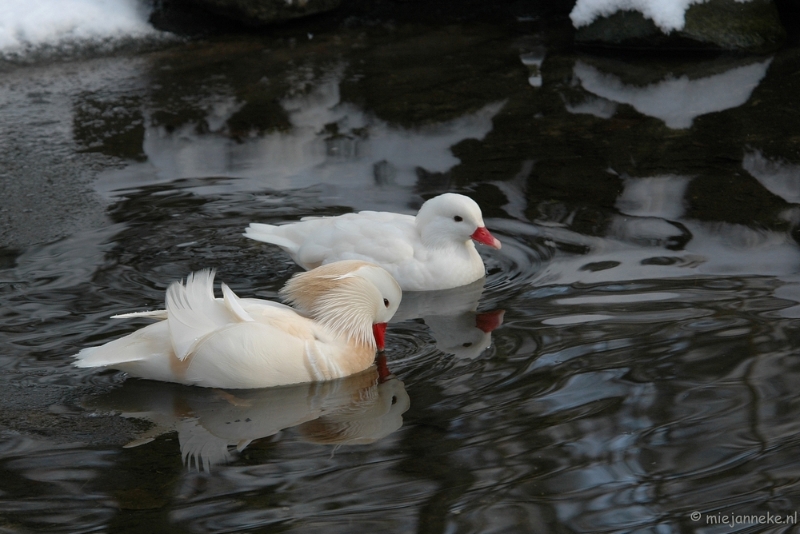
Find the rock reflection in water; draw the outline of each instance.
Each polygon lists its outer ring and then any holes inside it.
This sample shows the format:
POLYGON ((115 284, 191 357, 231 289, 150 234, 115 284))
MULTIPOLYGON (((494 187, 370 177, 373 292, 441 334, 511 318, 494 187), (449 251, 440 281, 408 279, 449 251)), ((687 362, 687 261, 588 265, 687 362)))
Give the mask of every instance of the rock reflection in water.
POLYGON ((793 277, 800 260, 800 249, 789 233, 723 222, 704 222, 685 216, 686 190, 692 178, 683 176, 657 176, 637 178, 627 177, 617 203, 620 213, 609 217, 605 236, 591 237, 574 233, 564 228, 537 229, 538 234, 561 244, 587 247, 587 254, 559 254, 532 279, 534 285, 583 283, 587 284, 646 279, 661 279, 703 276, 728 276, 732 275, 793 277))
MULTIPOLYGON (((340 87, 344 67, 337 67, 318 77, 305 78, 303 68, 286 75, 291 80, 296 74, 295 84, 279 102, 289 121, 288 128, 240 140, 231 138, 228 124, 241 107, 232 97, 204 102, 205 120, 209 131, 199 132, 195 124, 187 124, 176 129, 158 125, 149 110, 143 110, 146 125, 142 147, 146 161, 102 173, 96 184, 97 190, 107 196, 128 188, 173 181, 181 178, 216 176, 236 178, 234 181, 200 189, 205 193, 223 190, 294 190, 324 183, 353 209, 375 209, 386 201, 385 190, 403 191, 399 198, 410 199, 420 169, 427 173, 444 173, 460 162, 449 149, 465 139, 482 139, 492 128, 492 118, 503 108, 504 102, 490 103, 477 111, 446 122, 431 124, 419 129, 407 129, 389 124, 341 98, 340 87)), ((395 199, 389 206, 404 206, 395 199)))
MULTIPOLYGON (((778 218, 782 219, 789 223, 796 233, 800 222, 800 165, 778 160, 769 159, 759 151, 746 152, 744 157, 742 167, 762 184, 768 190, 792 205, 778 215, 778 218)), ((785 317, 800 318, 800 275, 795 271, 781 277, 783 284, 775 290, 775 295, 798 303, 798 305, 782 310, 779 314, 785 317)))
POLYGON ((789 203, 800 204, 800 165, 778 160, 772 160, 764 156, 761 151, 747 151, 744 157, 742 167, 762 184, 768 190, 789 203))
POLYGON ((569 111, 576 113, 590 113, 607 119, 613 114, 614 108, 608 106, 607 102, 631 105, 642 114, 660 119, 671 129, 689 129, 696 117, 737 107, 745 103, 766 73, 771 61, 769 59, 731 68, 720 74, 691 79, 686 75, 679 77, 670 77, 643 87, 625 83, 613 74, 608 73, 580 60, 575 63, 574 70, 575 77, 586 91, 603 99, 602 105, 594 98, 579 106, 569 106, 569 111))
POLYGON ((380 364, 381 373, 374 367, 356 375, 332 381, 262 389, 227 391, 215 388, 201 388, 141 380, 129 380, 121 387, 102 396, 87 399, 84 404, 88 409, 117 411, 124 417, 147 419, 156 425, 126 447, 142 446, 164 433, 177 430, 183 461, 190 466, 210 471, 213 466, 233 460, 232 448, 241 453, 252 441, 272 436, 293 426, 305 440, 316 443, 343 445, 372 443, 399 429, 403 422, 402 416, 411 404, 402 381, 386 373, 385 361, 380 364))

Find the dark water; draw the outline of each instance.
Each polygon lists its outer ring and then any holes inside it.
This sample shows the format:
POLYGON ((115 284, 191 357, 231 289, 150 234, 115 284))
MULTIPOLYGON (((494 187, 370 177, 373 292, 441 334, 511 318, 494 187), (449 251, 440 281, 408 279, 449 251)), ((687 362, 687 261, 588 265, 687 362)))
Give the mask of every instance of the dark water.
POLYGON ((312 34, 298 28, 270 37, 217 38, 115 57, 8 68, 0 85, 3 232, 0 329, 0 527, 3 531, 114 532, 775 532, 792 530, 773 521, 800 511, 800 405, 798 401, 800 324, 800 103, 800 50, 791 46, 770 57, 707 57, 681 60, 596 57, 571 51, 563 24, 530 23, 513 29, 475 26, 419 27, 360 23, 312 34), (108 319, 115 313, 161 307, 168 283, 209 266, 241 296, 272 297, 297 268, 278 250, 240 236, 247 224, 375 208, 413 213, 424 199, 449 190, 476 197, 503 250, 484 250, 486 282, 437 294, 408 294, 387 338, 386 364, 394 377, 381 381, 375 369, 338 382, 252 391, 219 391, 126 379, 120 372, 73 369, 70 357, 82 347, 104 343, 145 324, 108 319), (487 334, 475 325, 502 318, 502 324, 487 334), (752 516, 734 523, 725 515, 752 516))

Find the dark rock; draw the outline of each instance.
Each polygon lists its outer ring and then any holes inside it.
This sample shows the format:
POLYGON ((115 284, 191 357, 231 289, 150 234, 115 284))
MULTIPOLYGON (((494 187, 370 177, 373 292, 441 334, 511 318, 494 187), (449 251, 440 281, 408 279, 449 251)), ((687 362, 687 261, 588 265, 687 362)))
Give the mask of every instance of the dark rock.
POLYGON ((752 0, 748 2, 738 2, 734 0, 711 0, 705 3, 694 4, 687 9, 683 29, 665 33, 651 20, 647 19, 637 11, 621 11, 607 17, 600 18, 588 25, 578 28, 575 37, 576 44, 591 47, 603 47, 637 49, 674 50, 687 49, 738 51, 754 53, 765 53, 776 50, 787 37, 773 0, 752 0))
POLYGON ((340 6, 342 0, 292 0, 288 2, 284 0, 181 0, 181 4, 188 6, 196 5, 198 7, 250 26, 258 26, 280 22, 334 10, 340 6))
POLYGON ((800 3, 796 0, 774 0, 780 17, 787 34, 787 40, 791 43, 795 44, 800 42, 800 3))

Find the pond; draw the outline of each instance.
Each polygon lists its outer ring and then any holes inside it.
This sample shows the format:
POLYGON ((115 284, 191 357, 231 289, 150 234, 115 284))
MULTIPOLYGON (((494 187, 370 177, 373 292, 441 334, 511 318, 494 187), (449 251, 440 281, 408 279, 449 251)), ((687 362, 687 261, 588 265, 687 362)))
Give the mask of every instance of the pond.
POLYGON ((1 283, 0 346, 0 526, 4 531, 101 532, 760 532, 795 525, 800 507, 800 360, 795 360, 800 339, 800 48, 790 45, 771 56, 635 57, 597 56, 572 49, 565 25, 533 20, 512 28, 475 24, 425 25, 353 22, 310 30, 298 25, 266 35, 221 35, 62 61, 5 66, 0 84, 1 283), (73 368, 72 357, 83 347, 99 345, 146 325, 141 319, 111 320, 113 314, 160 308, 168 284, 208 266, 240 296, 272 299, 297 268, 283 251, 241 236, 249 222, 273 223, 368 209, 414 213, 425 199, 452 190, 475 198, 502 250, 480 248, 488 275, 476 284, 443 292, 408 294, 388 331, 384 366, 338 381, 253 391, 206 389, 130 379, 120 372, 73 368))

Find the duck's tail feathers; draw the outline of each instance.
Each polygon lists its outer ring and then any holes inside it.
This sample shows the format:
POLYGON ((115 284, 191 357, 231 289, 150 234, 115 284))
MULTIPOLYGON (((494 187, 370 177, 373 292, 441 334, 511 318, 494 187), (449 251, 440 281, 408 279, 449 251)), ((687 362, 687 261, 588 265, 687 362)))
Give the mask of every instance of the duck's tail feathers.
POLYGON ((167 310, 151 310, 153 311, 134 312, 119 314, 110 317, 114 319, 143 318, 147 318, 157 320, 163 320, 167 319, 167 310))
POLYGON ((251 239, 276 245, 284 249, 291 254, 296 254, 299 249, 299 244, 281 234, 282 234, 281 227, 277 226, 259 223, 252 223, 245 230, 244 236, 251 239))
POLYGON ((205 269, 188 275, 185 284, 177 281, 167 289, 166 310, 125 314, 116 317, 145 317, 153 319, 163 319, 125 336, 98 347, 85 348, 75 355, 75 366, 80 367, 100 367, 111 366, 119 368, 120 364, 159 360, 163 356, 166 362, 173 354, 182 361, 193 352, 198 344, 209 334, 228 325, 253 320, 243 306, 241 301, 229 287, 222 283, 223 299, 216 299, 213 292, 214 270, 205 269))
POLYGON ((81 368, 88 368, 112 366, 130 362, 140 361, 144 359, 141 351, 131 350, 124 350, 127 348, 117 343, 121 340, 115 340, 105 345, 96 347, 85 348, 75 355, 74 366, 81 368))

